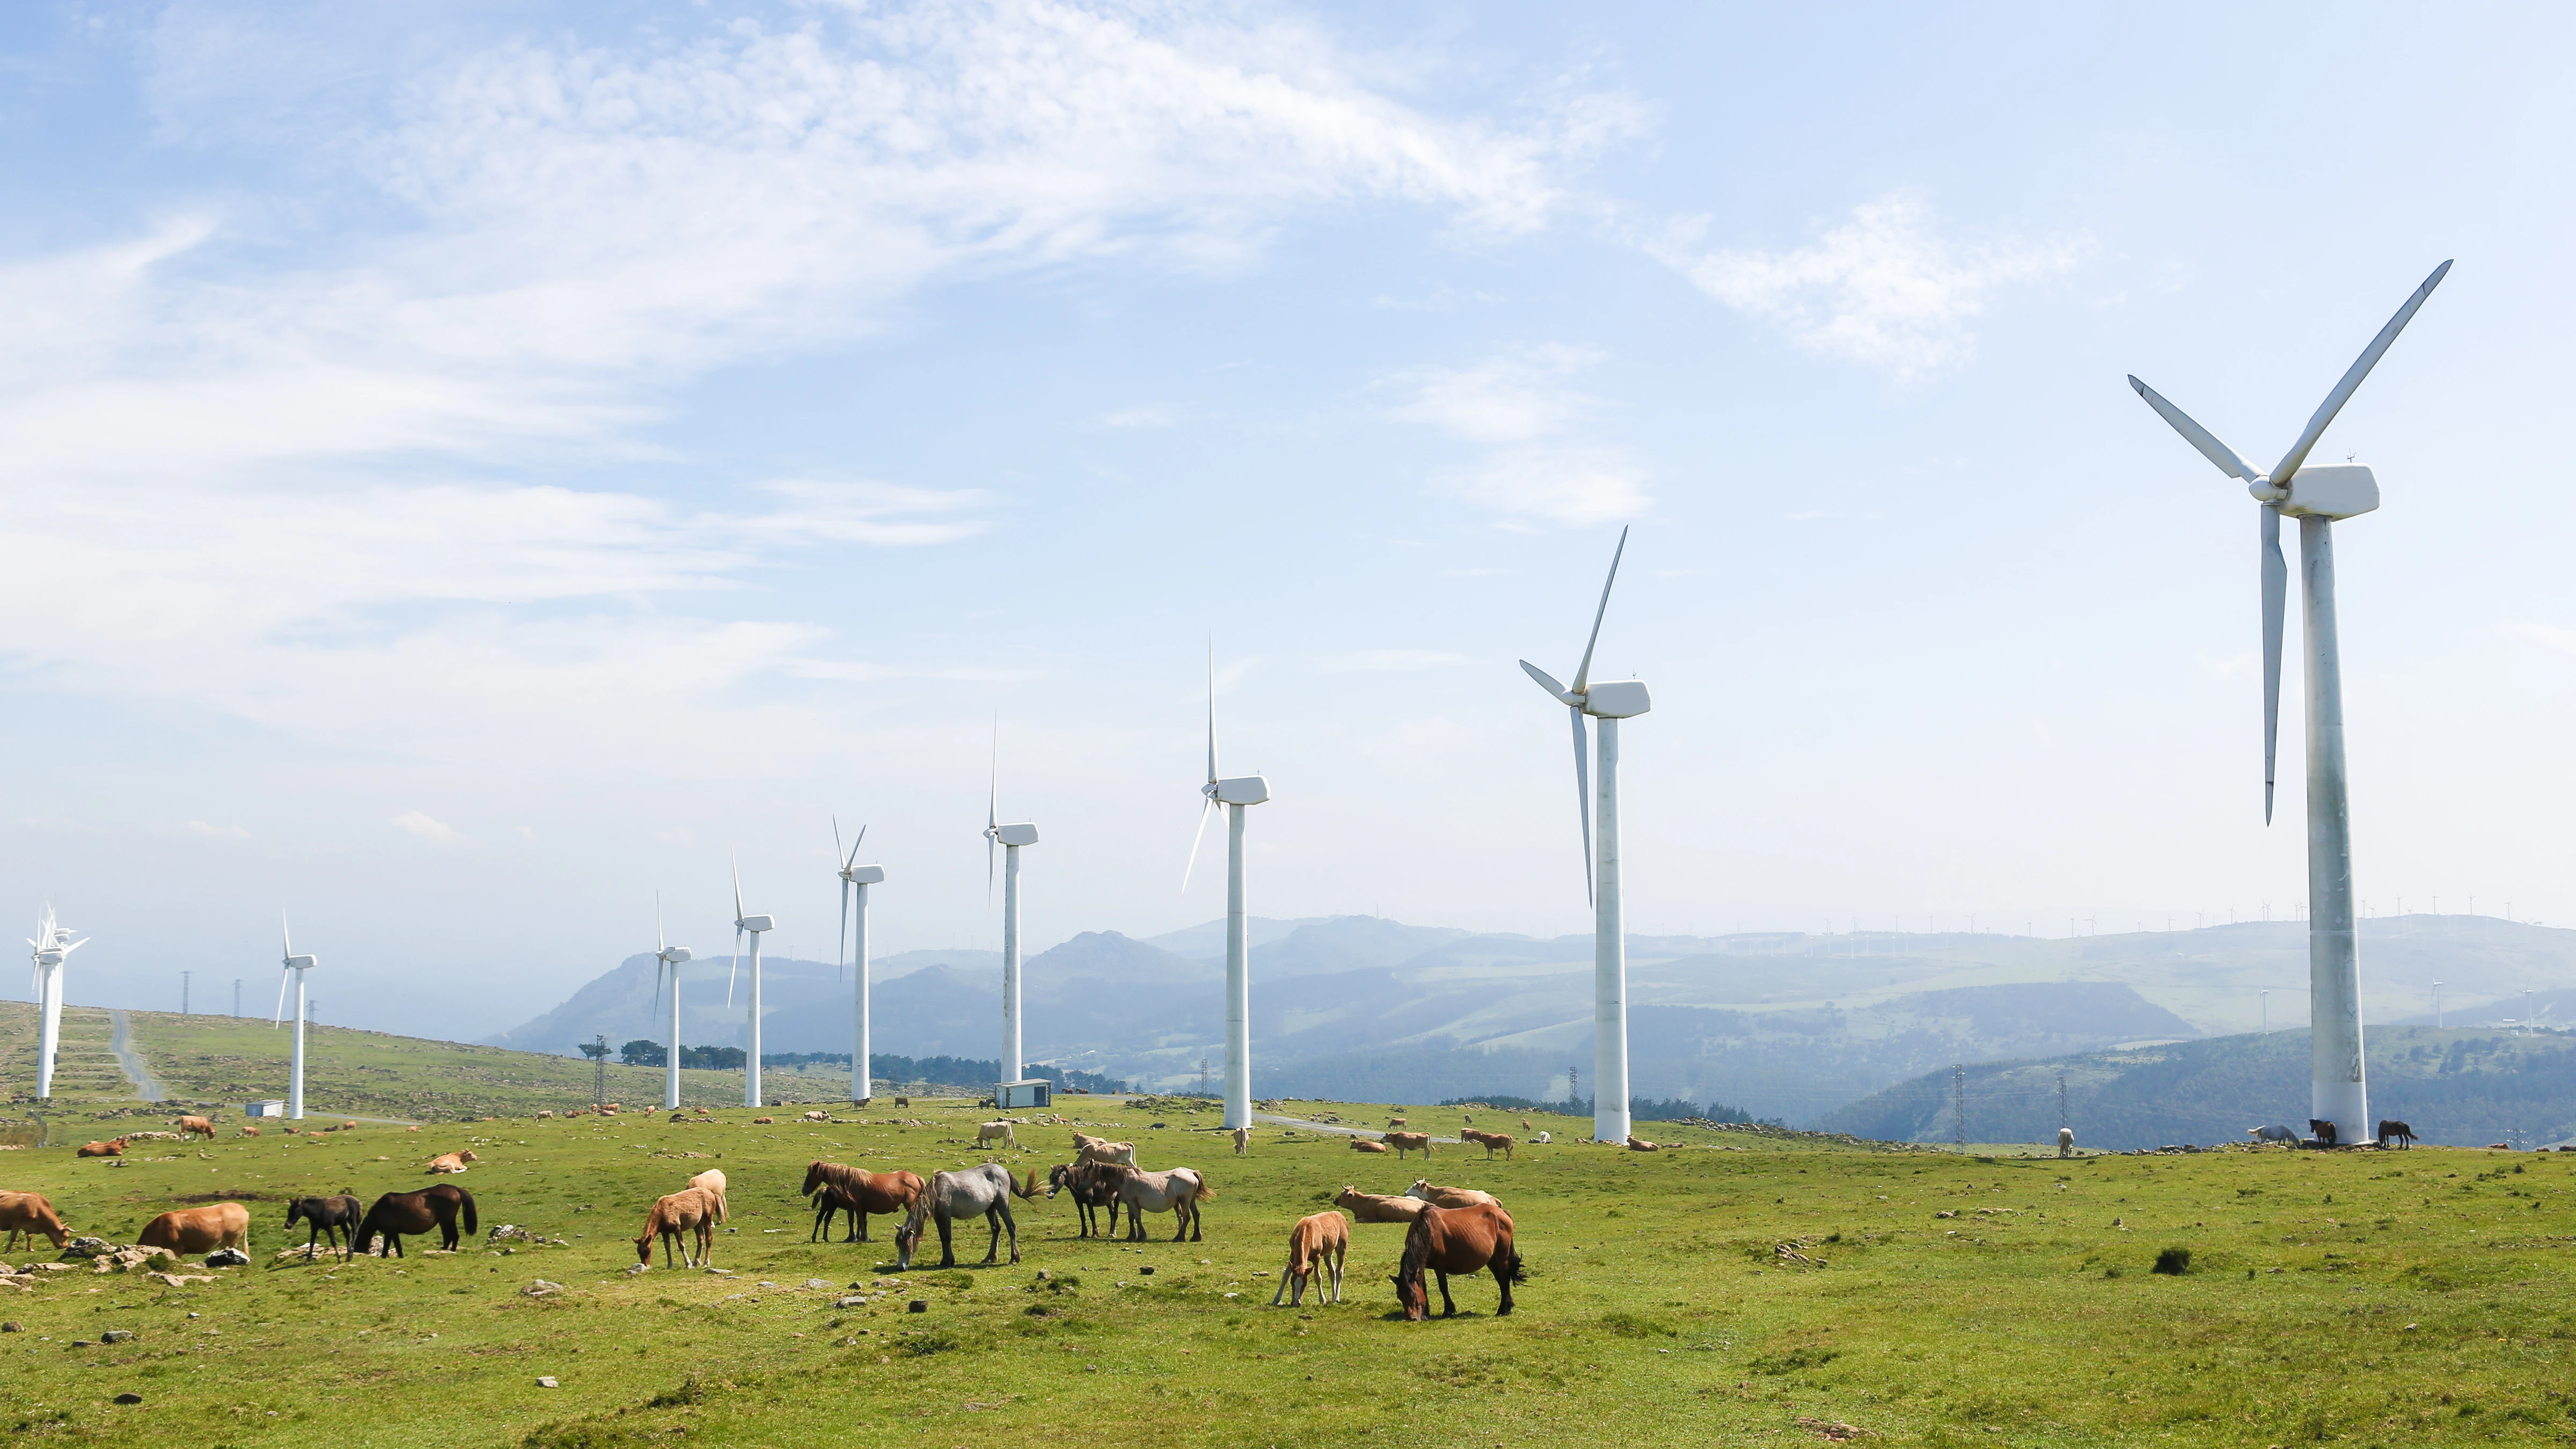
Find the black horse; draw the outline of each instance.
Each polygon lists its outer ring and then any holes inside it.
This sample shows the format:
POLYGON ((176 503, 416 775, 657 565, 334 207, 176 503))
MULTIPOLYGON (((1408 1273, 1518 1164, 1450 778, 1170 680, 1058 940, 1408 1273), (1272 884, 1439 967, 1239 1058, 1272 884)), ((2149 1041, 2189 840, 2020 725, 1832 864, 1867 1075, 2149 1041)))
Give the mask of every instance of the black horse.
POLYGON ((2391 1119, 2381 1121, 2378 1125, 2378 1139, 2383 1148, 2402 1144, 2411 1148, 2417 1136, 2406 1122, 2391 1119))
POLYGON ((402 1256, 401 1235, 427 1233, 434 1225, 441 1234, 443 1248, 452 1251, 459 1247, 459 1222, 467 1235, 479 1231, 475 1204, 469 1193, 455 1185, 442 1183, 418 1192, 384 1194, 370 1207, 356 1230, 355 1241, 360 1248, 378 1252, 379 1256, 402 1256), (382 1250, 372 1250, 372 1240, 381 1233, 386 1243, 382 1250))
POLYGON ((290 1203, 286 1224, 289 1230, 300 1220, 310 1224, 307 1257, 311 1259, 316 1242, 327 1234, 345 1262, 358 1242, 357 1233, 362 1217, 361 1203, 354 1195, 298 1198, 290 1203))
POLYGON ((1108 1214, 1107 1229, 1100 1236, 1116 1236, 1120 1203, 1117 1172, 1102 1170, 1105 1165, 1091 1162, 1055 1165, 1050 1174, 1048 1194, 1051 1199, 1060 1191, 1070 1191, 1077 1206, 1081 1237, 1093 1237, 1097 1210, 1105 1208, 1108 1214))

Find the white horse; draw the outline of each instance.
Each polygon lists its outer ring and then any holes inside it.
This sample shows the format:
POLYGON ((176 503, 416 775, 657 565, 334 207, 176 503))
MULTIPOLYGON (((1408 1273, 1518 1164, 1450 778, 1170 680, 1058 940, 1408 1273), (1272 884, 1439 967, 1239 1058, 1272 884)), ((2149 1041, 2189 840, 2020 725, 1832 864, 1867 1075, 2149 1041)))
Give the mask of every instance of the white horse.
POLYGON ((996 1162, 972 1168, 936 1171, 926 1191, 918 1195, 896 1237, 899 1269, 910 1270, 927 1221, 934 1217, 942 1246, 941 1268, 955 1267, 951 1227, 955 1219, 984 1216, 993 1230, 983 1267, 995 1264, 1004 1230, 1010 1231, 1010 1263, 1021 1262, 1010 1201, 1012 1197, 1032 1198, 1038 1190, 1033 1173, 1026 1188, 1013 1178, 1009 1170, 996 1162))
POLYGON ((1180 1168, 1150 1173, 1133 1168, 1121 1168, 1117 1191, 1119 1199, 1128 1208, 1130 1221, 1129 1241, 1140 1242, 1147 1240, 1141 1217, 1148 1212, 1173 1212, 1176 1219, 1175 1240, 1201 1241, 1199 1201, 1217 1196, 1194 1169, 1180 1168))

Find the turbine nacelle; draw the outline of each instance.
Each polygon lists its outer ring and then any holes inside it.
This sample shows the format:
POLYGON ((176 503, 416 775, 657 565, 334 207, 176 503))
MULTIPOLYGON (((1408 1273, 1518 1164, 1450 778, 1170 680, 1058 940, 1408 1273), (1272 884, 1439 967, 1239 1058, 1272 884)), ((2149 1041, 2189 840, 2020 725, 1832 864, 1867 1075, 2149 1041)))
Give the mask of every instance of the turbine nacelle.
POLYGON ((991 839, 1000 845, 1017 847, 1034 845, 1039 839, 1038 828, 1033 822, 995 824, 987 830, 991 839))
POLYGON ((2286 489, 2272 488, 2266 478, 2248 488, 2257 499, 2273 503, 2281 514, 2292 517, 2315 517, 2337 521, 2377 510, 2380 504, 2379 490, 2372 472, 2366 465, 2306 465, 2293 475, 2286 489))
POLYGON ((282 969, 291 970, 305 970, 313 968, 318 964, 318 957, 309 955, 293 955, 283 958, 282 969))
POLYGON ((1629 718, 1645 714, 1652 708, 1648 687, 1641 680, 1595 682, 1578 701, 1569 701, 1588 715, 1599 718, 1629 718))
POLYGON ((775 928, 774 916, 768 915, 738 917, 736 923, 738 931, 754 933, 765 933, 775 928))
POLYGON ((851 884, 874 884, 881 883, 886 879, 884 868, 880 865, 848 866, 840 872, 841 878, 851 884))
POLYGON ((1243 777, 1217 779, 1201 787, 1204 795, 1217 804, 1248 806, 1266 802, 1271 796, 1265 777, 1257 775, 1243 777))
POLYGON ((674 966, 694 960, 693 952, 687 947, 672 947, 657 953, 657 959, 667 966, 674 966))

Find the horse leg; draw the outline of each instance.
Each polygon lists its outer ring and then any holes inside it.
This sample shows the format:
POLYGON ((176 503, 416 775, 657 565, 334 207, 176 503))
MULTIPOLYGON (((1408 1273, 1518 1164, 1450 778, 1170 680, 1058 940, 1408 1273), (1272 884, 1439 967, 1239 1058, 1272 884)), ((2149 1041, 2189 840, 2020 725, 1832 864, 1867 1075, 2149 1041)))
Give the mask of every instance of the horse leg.
MULTIPOLYGON (((990 1233, 987 1256, 978 1266, 994 1266, 998 1257, 1002 1233, 1001 1218, 1002 1209, 998 1205, 985 1213, 990 1233)), ((1015 1236, 1014 1232, 1014 1255, 1016 1260, 1015 1236)))
POLYGON ((1202 1211, 1194 1195, 1189 1205, 1191 1224, 1191 1241, 1195 1242, 1202 1241, 1201 1233, 1202 1211))
POLYGON ((697 1226, 697 1235, 700 1264, 711 1264, 713 1231, 711 1219, 702 1218, 697 1226))
POLYGON ((1449 1277, 1445 1269, 1435 1269, 1443 1302, 1443 1318, 1455 1317, 1454 1301, 1451 1296, 1449 1277))
POLYGON ((844 1242, 865 1242, 870 1241, 867 1229, 867 1214, 863 1206, 854 1206, 849 1209, 852 1226, 849 1232, 845 1233, 844 1242))
POLYGON ((1490 1261, 1491 1269, 1500 1289, 1500 1303, 1496 1316, 1508 1316, 1513 1310, 1512 1285, 1507 1265, 1510 1255, 1507 1247, 1490 1261))
POLYGON ((952 1235, 952 1219, 945 1210, 934 1211, 938 1231, 942 1246, 942 1268, 951 1268, 956 1266, 953 1254, 952 1235))
POLYGON ((1010 1264, 1017 1265, 1021 1260, 1016 1241, 1016 1227, 1015 1216, 1006 1197, 999 1206, 1002 1221, 1010 1236, 1010 1264))

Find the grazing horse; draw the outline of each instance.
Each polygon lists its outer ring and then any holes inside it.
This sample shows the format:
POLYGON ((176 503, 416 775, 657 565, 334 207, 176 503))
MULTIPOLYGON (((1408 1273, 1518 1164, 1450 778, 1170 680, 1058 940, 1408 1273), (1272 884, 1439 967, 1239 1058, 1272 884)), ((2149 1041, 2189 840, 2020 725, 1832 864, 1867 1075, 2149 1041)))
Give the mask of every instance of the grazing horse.
POLYGON ((0 1191, 0 1229, 6 1229, 8 1246, 14 1246, 23 1235, 31 1243, 35 1235, 42 1234, 59 1250, 69 1245, 70 1236, 58 1214, 46 1198, 37 1193, 0 1191))
POLYGON ((1346 1186, 1334 1199, 1335 1205, 1350 1210, 1358 1223, 1412 1223, 1430 1205, 1425 1199, 1409 1196, 1385 1196, 1362 1193, 1354 1186, 1346 1186))
POLYGON ((238 1203, 219 1203, 203 1207, 165 1212, 147 1223, 135 1239, 137 1247, 160 1247, 182 1256, 228 1248, 248 1248, 249 1213, 238 1203))
POLYGON ((1426 1180, 1417 1180, 1407 1191, 1406 1196, 1446 1208, 1480 1205, 1498 1205, 1498 1200, 1492 1195, 1478 1190, 1432 1184, 1426 1180))
POLYGON ((659 1198, 650 1210, 644 1230, 634 1241, 641 1263, 649 1266, 655 1241, 660 1241, 664 1251, 666 1267, 676 1266, 670 1261, 675 1252, 686 1266, 699 1267, 711 1262, 713 1227, 719 1215, 718 1200, 710 1191, 693 1187, 659 1198), (692 1257, 681 1235, 686 1231, 693 1234, 697 1253, 692 1257))
POLYGON ((710 1168, 691 1177, 687 1185, 691 1188, 703 1190, 714 1200, 716 1221, 720 1225, 728 1221, 729 1213, 727 1203, 728 1184, 724 1173, 719 1169, 710 1168))
POLYGON ((1094 1237, 1098 1211, 1105 1208, 1108 1215, 1107 1226, 1097 1235, 1107 1237, 1116 1236, 1120 1199, 1118 1185, 1124 1170, 1123 1165, 1087 1161, 1058 1165, 1050 1171, 1047 1196, 1051 1199, 1060 1191, 1071 1190, 1077 1209, 1081 1237, 1094 1237))
POLYGON ((1507 1133, 1488 1132, 1471 1128, 1462 1129, 1461 1136, 1467 1143, 1485 1146, 1490 1160, 1498 1148, 1507 1159, 1512 1158, 1515 1139, 1507 1133))
POLYGON ((2330 1119, 2310 1119, 2309 1124, 2315 1145, 2322 1148, 2332 1148, 2338 1145, 2336 1124, 2330 1119))
POLYGON ((452 1251, 459 1247, 459 1223, 466 1234, 479 1231, 476 1206, 470 1194, 453 1184, 438 1184, 417 1192, 384 1194, 371 1206, 357 1228, 356 1241, 360 1250, 375 1252, 379 1256, 404 1256, 400 1236, 424 1234, 434 1227, 441 1233, 441 1248, 452 1251), (375 1249, 372 1242, 380 1234, 384 1240, 383 1249, 375 1249))
POLYGON ((316 1242, 327 1234, 344 1262, 348 1260, 357 1244, 356 1231, 363 1217, 362 1205, 358 1197, 345 1195, 297 1198, 290 1202, 286 1223, 289 1230, 300 1220, 309 1224, 307 1258, 311 1259, 316 1242), (347 1234, 345 1247, 342 1238, 343 1229, 347 1234))
POLYGON ((1249 1155, 1251 1135, 1249 1126, 1240 1126, 1232 1129, 1233 1142, 1236 1155, 1241 1156, 1249 1155))
POLYGON ((2057 1135, 2058 1156, 2062 1158, 2072 1157, 2074 1153, 2075 1139, 2070 1127, 2061 1127, 2057 1135))
POLYGON ((842 1241, 869 1241, 866 1218, 871 1214, 906 1213, 927 1187, 919 1176, 906 1171, 879 1173, 818 1160, 810 1163, 802 1195, 821 1195, 817 1202, 817 1231, 827 1237, 830 1219, 835 1212, 848 1212, 853 1220, 851 1231, 842 1241))
POLYGON ((216 1137, 216 1128, 211 1120, 203 1116, 183 1115, 173 1121, 172 1125, 179 1129, 183 1141, 193 1136, 200 1135, 211 1141, 216 1137))
POLYGON ((1293 1227, 1289 1239, 1290 1255, 1272 1304, 1279 1307, 1281 1295, 1287 1295, 1290 1307, 1300 1306, 1310 1277, 1319 1277, 1319 1303, 1340 1302, 1344 1263, 1349 1241, 1349 1221, 1337 1212, 1328 1211, 1301 1218, 1293 1227))
POLYGON ((1148 1238, 1141 1219, 1146 1212, 1173 1212, 1177 1221, 1173 1241, 1201 1241, 1199 1201, 1217 1196, 1194 1169, 1178 1168, 1160 1172, 1146 1172, 1132 1168, 1121 1168, 1117 1191, 1128 1210, 1130 1227, 1128 1241, 1143 1242, 1148 1238))
POLYGON ((1382 1135, 1382 1140, 1386 1146, 1394 1148, 1402 1161, 1410 1150, 1420 1149, 1428 1159, 1432 1152, 1432 1134, 1389 1130, 1382 1135))
POLYGON ((1512 1219, 1500 1206, 1479 1205, 1460 1208, 1427 1207, 1409 1229, 1398 1271, 1393 1279, 1407 1322, 1420 1322, 1429 1318, 1425 1269, 1437 1276, 1443 1302, 1443 1318, 1456 1316, 1448 1279, 1452 1273, 1470 1274, 1491 1268, 1502 1293, 1497 1317, 1513 1312, 1512 1286, 1526 1282, 1526 1271, 1514 1245, 1512 1219))
POLYGON ((909 1270, 927 1222, 934 1217, 942 1245, 941 1268, 955 1267, 951 1227, 956 1219, 983 1216, 992 1228, 992 1240, 982 1266, 995 1264, 1004 1230, 1010 1231, 1010 1263, 1020 1262, 1010 1201, 1012 1197, 1033 1198, 1038 1190, 1033 1171, 1025 1187, 997 1162, 971 1168, 938 1171, 913 1204, 896 1237, 899 1269, 909 1270))
POLYGON ((2378 1125, 2378 1139, 2383 1148, 2402 1143, 2410 1148, 2417 1138, 2408 1123, 2394 1119, 2381 1121, 2378 1125))

